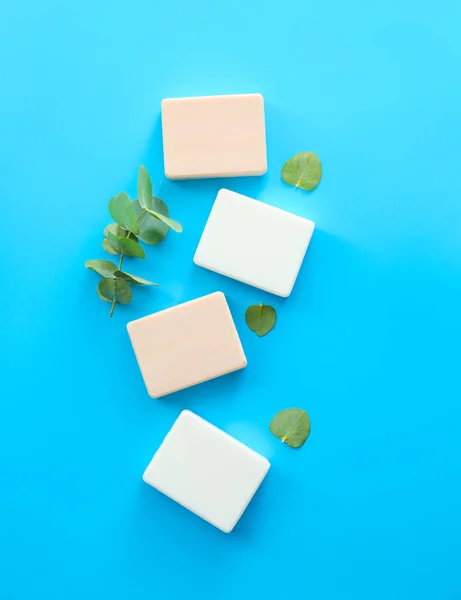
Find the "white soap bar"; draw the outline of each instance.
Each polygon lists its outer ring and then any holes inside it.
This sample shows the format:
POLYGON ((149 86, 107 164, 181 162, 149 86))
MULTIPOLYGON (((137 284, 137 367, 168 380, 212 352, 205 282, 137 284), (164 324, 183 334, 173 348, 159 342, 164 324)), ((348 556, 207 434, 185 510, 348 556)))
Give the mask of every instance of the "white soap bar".
POLYGON ((315 225, 309 220, 229 190, 220 189, 207 222, 194 257, 195 264, 285 298, 289 296, 292 290, 309 244, 315 225))
POLYGON ((150 485, 224 532, 229 533, 234 527, 246 508, 265 476, 270 466, 268 460, 229 435, 188 410, 184 410, 180 415, 169 432, 144 473, 143 480, 150 485))

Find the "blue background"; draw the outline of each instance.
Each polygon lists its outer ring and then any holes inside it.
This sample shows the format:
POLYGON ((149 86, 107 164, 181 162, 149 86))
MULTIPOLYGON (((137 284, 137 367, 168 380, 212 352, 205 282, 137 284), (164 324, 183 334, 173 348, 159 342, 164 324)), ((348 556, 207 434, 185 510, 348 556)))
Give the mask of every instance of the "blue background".
POLYGON ((461 156, 460 5, 458 0, 335 0, 270 3, 260 0, 171 2, 88 0, 9 0, 3 3, 0 25, 0 200, 3 214, 1 254, 0 553, 0 600, 202 598, 219 600, 294 597, 321 600, 418 599, 457 600, 461 599, 461 365, 461 156), (269 457, 273 468, 234 532, 226 536, 142 483, 141 473, 177 415, 186 406, 269 457), (315 220, 317 228, 292 296, 285 301, 194 266, 191 260, 218 188, 225 186, 315 220), (265 95, 269 170, 264 178, 173 182, 163 180, 159 103, 164 97, 261 91, 265 95), (226 293, 249 361, 248 369, 157 401, 148 398, 125 329, 128 321, 216 290, 226 293), (132 305, 116 308, 113 320, 96 294, 97 276, 83 268, 86 259, 106 257, 100 246, 109 197, 124 189, 135 197, 137 169, 142 162, 150 171, 157 191, 184 226, 183 235, 170 232, 162 246, 148 247, 146 261, 132 260, 131 270, 162 283, 159 289, 135 289, 132 305), (291 405, 308 409, 312 422, 312 437, 296 452, 272 437, 266 427, 275 412, 291 405), (325 177, 317 190, 309 194, 283 185, 279 169, 294 152, 314 150, 322 159, 325 177), (276 330, 259 340, 243 323, 246 306, 260 301, 273 303, 279 313, 276 330))

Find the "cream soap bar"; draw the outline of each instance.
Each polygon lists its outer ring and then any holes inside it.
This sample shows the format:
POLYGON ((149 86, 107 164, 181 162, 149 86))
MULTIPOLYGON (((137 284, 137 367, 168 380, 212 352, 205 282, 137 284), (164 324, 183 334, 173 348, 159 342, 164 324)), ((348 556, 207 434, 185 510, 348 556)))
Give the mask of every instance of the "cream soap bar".
POLYGON ((179 179, 263 175, 267 169, 264 100, 261 94, 240 94, 235 95, 166 99, 162 101, 161 108, 165 175, 170 179, 179 179))
POLYGON ((214 293, 128 323, 127 328, 140 369, 149 394, 154 399, 246 367, 247 361, 224 294, 220 292, 214 293))
POLYGON ((221 530, 228 533, 233 529, 257 490, 269 469, 270 465, 267 459, 208 422, 186 409, 180 415, 152 459, 143 476, 145 482, 221 530))
POLYGON ((291 293, 310 241, 314 228, 314 222, 229 190, 222 189, 218 193, 195 254, 194 261, 197 265, 272 293, 286 298, 291 293))

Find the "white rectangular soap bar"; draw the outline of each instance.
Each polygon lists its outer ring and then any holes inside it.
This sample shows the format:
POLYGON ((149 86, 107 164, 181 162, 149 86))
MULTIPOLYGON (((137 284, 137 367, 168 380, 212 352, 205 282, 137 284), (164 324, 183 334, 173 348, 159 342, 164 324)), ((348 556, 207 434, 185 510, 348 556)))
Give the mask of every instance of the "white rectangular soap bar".
POLYGON ((283 297, 290 295, 299 272, 315 226, 313 222, 293 214, 229 190, 220 189, 207 222, 194 257, 195 264, 213 271, 283 297))
POLYGON ((267 171, 264 100, 261 94, 238 94, 232 95, 164 99, 161 107, 165 173, 168 178, 173 179, 261 175, 267 171))
POLYGON ((245 367, 247 362, 237 331, 224 294, 219 291, 128 323, 127 328, 149 395, 155 398, 189 387, 245 367))
POLYGON ((260 485, 270 467, 268 460, 226 433, 188 410, 183 410, 152 459, 143 476, 144 481, 186 508, 228 534, 233 529, 260 485))

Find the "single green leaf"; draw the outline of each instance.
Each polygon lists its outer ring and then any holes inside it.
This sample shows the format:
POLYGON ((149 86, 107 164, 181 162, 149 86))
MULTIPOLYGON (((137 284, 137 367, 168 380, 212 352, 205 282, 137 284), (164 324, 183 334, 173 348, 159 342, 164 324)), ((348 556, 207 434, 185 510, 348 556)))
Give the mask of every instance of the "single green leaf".
POLYGON ((159 286, 159 284, 151 282, 148 280, 119 270, 115 270, 114 276, 118 278, 124 279, 135 285, 144 285, 159 286))
POLYGON ((314 152, 302 152, 295 155, 284 164, 281 173, 282 179, 288 184, 306 190, 312 190, 317 187, 322 177, 322 166, 318 157, 314 152))
POLYGON ((105 260, 89 260, 85 262, 85 267, 105 277, 113 277, 116 270, 117 270, 117 266, 113 263, 109 261, 105 260))
POLYGON ((310 433, 311 427, 310 420, 308 414, 305 410, 292 408, 283 410, 276 414, 272 420, 269 427, 273 435, 294 448, 298 448, 303 445, 310 433))
POLYGON ((104 297, 101 293, 99 289, 99 285, 98 283, 97 292, 97 293, 100 299, 106 302, 110 302, 112 301, 104 297))
MULTIPOLYGON (((142 258, 145 258, 145 254, 143 249, 138 243, 131 239, 127 238, 123 238, 113 235, 109 230, 107 240, 107 242, 111 249, 115 251, 115 253, 127 256, 142 258)), ((104 248, 104 241, 103 246, 104 248)))
POLYGON ((276 321, 276 310, 271 306, 261 304, 259 305, 253 305, 248 308, 245 314, 245 319, 248 327, 260 337, 265 335, 273 329, 276 321))
POLYGON ((103 299, 110 302, 115 302, 121 304, 128 304, 132 298, 132 292, 128 281, 122 279, 104 278, 100 280, 98 287, 98 294, 103 299))
MULTIPOLYGON (((158 244, 165 238, 168 232, 169 228, 166 224, 151 215, 140 206, 138 200, 134 200, 132 204, 137 218, 140 231, 138 235, 139 239, 144 242, 151 245, 158 244)), ((169 213, 168 208, 162 200, 156 197, 152 197, 152 209, 153 209, 169 218, 169 213)))
POLYGON ((149 175, 146 168, 142 164, 139 169, 138 176, 138 199, 140 206, 144 209, 152 209, 152 183, 149 175))
POLYGON ((102 246, 104 250, 108 253, 112 255, 116 255, 119 253, 113 249, 108 239, 106 238, 105 238, 102 243, 102 246))
POLYGON ((121 192, 116 197, 112 197, 109 202, 109 212, 114 221, 122 227, 136 235, 139 233, 139 229, 134 211, 129 197, 125 192, 121 192))
POLYGON ((156 211, 152 210, 146 208, 145 210, 151 215, 156 218, 160 220, 167 225, 172 229, 180 234, 183 230, 182 225, 176 221, 156 211))

